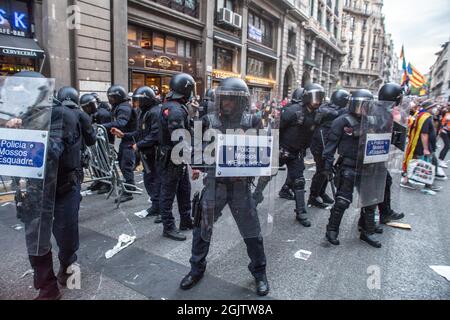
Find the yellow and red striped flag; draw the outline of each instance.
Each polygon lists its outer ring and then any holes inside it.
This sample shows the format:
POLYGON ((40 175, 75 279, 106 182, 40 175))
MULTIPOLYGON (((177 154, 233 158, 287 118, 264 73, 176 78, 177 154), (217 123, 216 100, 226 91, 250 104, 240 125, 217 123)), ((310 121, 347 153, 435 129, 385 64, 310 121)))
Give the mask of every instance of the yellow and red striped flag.
POLYGON ((410 63, 408 66, 408 71, 410 83, 412 85, 416 88, 422 88, 427 82, 426 78, 415 68, 410 63))

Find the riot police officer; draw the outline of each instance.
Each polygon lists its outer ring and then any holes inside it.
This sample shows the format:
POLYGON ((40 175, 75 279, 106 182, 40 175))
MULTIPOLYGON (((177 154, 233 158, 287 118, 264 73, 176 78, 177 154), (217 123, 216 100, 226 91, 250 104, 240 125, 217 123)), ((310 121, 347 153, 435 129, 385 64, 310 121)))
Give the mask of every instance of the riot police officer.
POLYGON ((214 103, 215 93, 214 89, 208 89, 205 94, 204 98, 201 104, 200 105, 200 118, 201 118, 209 113, 209 109, 211 108, 215 108, 212 106, 214 103))
POLYGON ((193 78, 187 74, 177 74, 171 79, 170 86, 170 90, 163 105, 160 120, 158 160, 160 167, 161 184, 160 203, 160 211, 164 229, 163 236, 176 241, 185 241, 186 237, 179 232, 192 229, 191 208, 191 185, 187 163, 175 163, 172 159, 172 151, 178 142, 172 141, 172 133, 178 129, 191 130, 190 126, 191 122, 187 105, 193 97, 195 90, 196 84, 193 78), (175 220, 172 213, 173 203, 176 195, 177 198, 179 211, 181 220, 180 225, 180 230, 176 229, 175 220))
POLYGON ((327 140, 328 135, 334 120, 344 113, 350 96, 348 92, 344 90, 338 90, 332 94, 330 103, 325 104, 320 107, 316 117, 316 121, 317 127, 314 133, 311 145, 311 151, 313 155, 316 166, 316 172, 312 180, 308 204, 309 206, 324 209, 334 204, 333 200, 326 192, 328 184, 327 176, 324 174, 325 166, 323 157, 323 153, 327 140))
POLYGON ((144 169, 144 182, 146 190, 150 197, 152 202, 152 207, 147 210, 149 216, 160 216, 160 211, 159 198, 161 185, 160 178, 156 162, 156 149, 159 142, 159 117, 161 113, 161 105, 154 92, 150 87, 143 86, 135 90, 132 98, 134 103, 141 110, 138 123, 138 130, 130 133, 124 133, 117 129, 113 129, 113 133, 120 138, 131 139, 135 142, 133 149, 141 154, 141 159, 144 169))
MULTIPOLYGON (((96 141, 96 136, 89 117, 79 109, 78 102, 79 96, 77 91, 70 87, 64 87, 59 90, 53 105, 51 119, 49 152, 47 156, 46 175, 44 186, 42 203, 26 204, 34 198, 29 194, 24 198, 16 196, 18 215, 25 224, 27 242, 27 246, 31 246, 35 240, 31 239, 35 235, 33 230, 36 226, 29 225, 31 212, 26 212, 28 208, 41 206, 44 213, 49 209, 49 213, 53 214, 53 226, 43 227, 44 220, 40 222, 38 238, 46 243, 37 245, 42 249, 39 255, 31 254, 29 248, 29 259, 34 272, 34 284, 36 289, 40 290, 37 300, 53 300, 62 298, 57 283, 65 287, 71 274, 68 268, 77 261, 76 253, 79 247, 78 217, 81 199, 80 191, 83 178, 83 172, 81 160, 81 152, 83 145, 92 146, 96 141), (60 269, 56 277, 53 270, 53 262, 50 239, 52 230, 59 249, 59 255, 60 269), (47 205, 52 205, 51 208, 43 208, 47 205), (56 198, 52 196, 56 190, 56 198), (55 181, 57 186, 52 186, 55 181)), ((15 76, 43 78, 43 76, 37 73, 23 72, 15 76)))
MULTIPOLYGON (((293 189, 291 189, 293 184, 289 175, 288 175, 284 184, 280 192, 279 193, 279 197, 283 199, 295 201, 295 195, 293 189)), ((293 105, 303 105, 304 88, 299 87, 301 88, 298 88, 293 92, 291 102, 288 106, 289 107, 293 105)))
MULTIPOLYGON (((389 171, 388 172, 385 193, 384 203, 379 204, 378 208, 380 213, 380 220, 381 224, 385 224, 394 221, 403 219, 406 216, 402 213, 398 213, 393 210, 391 206, 391 189, 393 182, 392 177, 389 171)), ((399 106, 402 104, 403 96, 403 90, 401 86, 397 84, 393 83, 388 83, 381 88, 379 92, 379 100, 393 102, 395 106, 399 106)), ((393 139, 393 143, 395 146, 396 137, 394 133, 393 139)), ((400 140, 406 141, 406 137, 400 137, 400 140)))
POLYGON ((288 163, 288 174, 290 177, 291 189, 294 190, 296 206, 296 217, 300 224, 309 228, 311 224, 307 217, 307 213, 305 199, 306 180, 304 176, 305 165, 304 158, 306 154, 306 150, 310 147, 312 139, 316 126, 315 119, 317 111, 322 104, 325 97, 325 92, 323 87, 317 84, 312 83, 305 86, 302 105, 296 104, 290 106, 284 109, 281 117, 280 138, 280 154, 284 163, 288 163))
MULTIPOLYGON (((216 178, 215 167, 208 167, 207 175, 200 203, 196 208, 194 221, 196 222, 193 233, 192 256, 190 260, 191 266, 191 271, 182 281, 180 285, 181 289, 188 290, 192 288, 202 279, 206 269, 206 259, 209 251, 212 234, 212 226, 220 217, 225 206, 229 206, 247 247, 247 251, 251 261, 249 269, 256 281, 256 290, 258 295, 263 296, 269 293, 269 286, 266 274, 266 259, 260 223, 256 209, 255 203, 252 199, 251 190, 252 178, 216 178)), ((228 130, 244 129, 244 130, 261 128, 261 119, 250 113, 250 92, 244 81, 237 78, 229 78, 222 81, 216 91, 216 107, 217 111, 215 117, 209 117, 207 127, 211 127, 224 133, 228 130)), ((199 172, 194 170, 194 179, 198 178, 199 172)))
MULTIPOLYGON (((102 125, 106 123, 111 123, 113 120, 113 118, 110 105, 106 102, 101 100, 98 94, 96 93, 92 93, 92 96, 96 99, 97 105, 97 111, 94 117, 94 120, 96 124, 102 125)), ((109 143, 114 145, 114 135, 112 135, 109 131, 108 134, 109 143)))
MULTIPOLYGON (((357 171, 360 141, 363 129, 361 119, 363 112, 368 109, 374 98, 370 91, 366 90, 358 90, 352 93, 349 103, 348 114, 342 115, 333 122, 323 156, 325 160, 325 173, 332 181, 333 171, 336 170, 336 183, 337 191, 335 197, 335 203, 332 209, 327 227, 326 238, 332 245, 340 245, 338 238, 340 225, 344 214, 353 201, 353 195, 356 182, 361 179, 360 175, 361 173, 357 171), (334 166, 335 156, 336 150, 340 156, 335 167, 334 166)), ((361 213, 363 224, 360 239, 377 248, 381 248, 381 244, 374 236, 376 227, 375 220, 375 215, 376 205, 361 209, 361 213)))
MULTIPOLYGON (((128 94, 123 87, 115 85, 109 88, 107 93, 109 101, 113 108, 112 110, 114 121, 102 125, 108 130, 117 129, 124 133, 124 134, 136 131, 137 127, 137 112, 130 106, 128 94)), ((118 155, 119 165, 127 185, 127 191, 135 191, 135 182, 134 171, 136 159, 135 153, 132 147, 135 143, 130 138, 124 138, 119 147, 119 153, 118 155)), ((133 200, 132 193, 126 192, 120 199, 121 202, 125 202, 133 200)))

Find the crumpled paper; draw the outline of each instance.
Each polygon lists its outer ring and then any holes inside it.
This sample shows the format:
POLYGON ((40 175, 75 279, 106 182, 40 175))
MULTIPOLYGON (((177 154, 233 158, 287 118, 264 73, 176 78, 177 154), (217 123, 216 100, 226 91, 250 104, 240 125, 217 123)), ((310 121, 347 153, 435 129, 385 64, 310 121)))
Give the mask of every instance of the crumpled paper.
POLYGON ((304 250, 299 250, 301 251, 296 252, 294 256, 297 260, 298 259, 306 261, 311 257, 312 253, 312 252, 304 250))
POLYGON ((430 268, 441 276, 445 278, 448 281, 450 281, 450 266, 430 266, 430 268))
POLYGON ((136 238, 135 236, 131 236, 124 234, 123 234, 119 237, 117 245, 112 249, 106 252, 105 255, 106 259, 110 259, 113 257, 118 253, 131 245, 135 242, 136 238))
POLYGON ((147 218, 149 214, 147 210, 142 210, 142 211, 134 213, 134 215, 142 219, 147 218))

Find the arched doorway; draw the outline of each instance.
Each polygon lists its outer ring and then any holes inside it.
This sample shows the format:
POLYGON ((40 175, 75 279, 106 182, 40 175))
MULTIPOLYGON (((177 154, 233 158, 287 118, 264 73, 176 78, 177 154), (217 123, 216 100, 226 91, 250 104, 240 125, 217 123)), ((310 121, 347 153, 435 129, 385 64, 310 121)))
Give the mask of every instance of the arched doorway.
POLYGON ((290 97, 293 91, 295 83, 295 71, 291 64, 287 69, 285 73, 284 79, 283 90, 283 94, 282 98, 290 97))
POLYGON ((311 82, 311 75, 309 71, 305 71, 303 74, 302 81, 302 87, 304 88, 307 84, 311 82))

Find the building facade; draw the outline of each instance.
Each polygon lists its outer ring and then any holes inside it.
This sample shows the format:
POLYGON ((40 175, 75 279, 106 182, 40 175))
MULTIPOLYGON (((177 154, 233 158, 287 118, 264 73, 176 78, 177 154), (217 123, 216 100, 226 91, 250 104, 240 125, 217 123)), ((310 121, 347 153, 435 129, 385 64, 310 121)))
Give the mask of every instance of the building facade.
POLYGON ((446 42, 441 49, 437 54, 437 59, 435 63, 431 69, 431 96, 436 99, 442 102, 450 102, 450 62, 449 64, 450 56, 450 42, 446 42))
POLYGON ((0 0, 1 73, 11 75, 19 70, 28 69, 36 70, 56 79, 57 87, 71 85, 83 92, 93 91, 105 94, 111 84, 120 84, 132 91, 142 85, 157 85, 164 94, 168 91, 171 77, 182 71, 192 75, 198 83, 197 92, 201 95, 206 89, 216 87, 223 78, 234 76, 246 81, 255 102, 263 102, 273 98, 282 99, 290 96, 295 89, 310 82, 321 83, 329 97, 336 88, 354 89, 371 85, 373 89, 392 78, 392 42, 385 37, 384 24, 381 12, 382 2, 378 0, 362 1, 336 0, 122 0, 0 0))
POLYGON ((385 62, 385 53, 386 37, 384 19, 382 12, 383 4, 383 0, 345 0, 343 9, 344 13, 342 27, 342 40, 344 44, 346 55, 341 68, 341 84, 343 88, 350 91, 362 88, 367 88, 376 93, 380 87, 389 75, 386 71, 388 64, 392 64, 392 62, 385 62))

